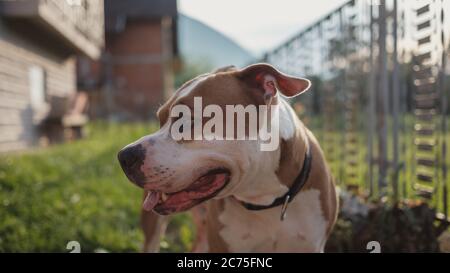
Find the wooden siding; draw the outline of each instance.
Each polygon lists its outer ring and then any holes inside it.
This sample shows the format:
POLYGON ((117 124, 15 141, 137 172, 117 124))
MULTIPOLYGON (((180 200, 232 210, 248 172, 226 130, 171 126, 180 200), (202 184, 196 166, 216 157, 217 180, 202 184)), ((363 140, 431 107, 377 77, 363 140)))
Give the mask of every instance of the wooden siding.
POLYGON ((73 94, 76 90, 75 62, 73 58, 56 54, 47 49, 40 47, 34 47, 32 43, 20 34, 10 30, 0 18, 0 152, 10 151, 23 149, 29 147, 38 143, 39 134, 37 125, 33 121, 35 113, 30 104, 29 68, 33 65, 41 66, 44 69, 46 78, 46 92, 48 96, 52 96, 65 97, 73 94))

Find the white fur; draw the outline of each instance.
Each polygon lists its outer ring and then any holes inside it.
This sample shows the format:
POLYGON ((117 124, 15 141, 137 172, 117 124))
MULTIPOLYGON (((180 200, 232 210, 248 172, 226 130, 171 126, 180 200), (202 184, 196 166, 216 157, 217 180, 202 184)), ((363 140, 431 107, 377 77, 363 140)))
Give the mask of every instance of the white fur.
POLYGON ((295 114, 293 110, 288 104, 285 100, 280 98, 279 109, 280 113, 279 118, 280 116, 280 137, 285 140, 289 140, 295 136, 295 130, 296 132, 295 124, 293 116, 295 114))
POLYGON ((276 197, 284 195, 289 189, 279 181, 278 177, 275 172, 278 167, 280 158, 280 149, 272 152, 261 152, 259 148, 259 141, 250 142, 240 143, 240 146, 235 148, 239 149, 241 155, 246 157, 246 167, 242 167, 242 175, 239 180, 242 181, 226 191, 238 199, 242 201, 260 205, 270 205, 276 197))
POLYGON ((231 252, 322 252, 325 244, 327 222, 324 217, 321 207, 320 198, 320 192, 317 190, 310 190, 299 193, 288 207, 286 219, 284 221, 280 221, 281 208, 279 207, 257 212, 247 210, 235 200, 229 198, 225 200, 225 208, 219 219, 224 226, 220 233, 221 236, 227 244, 231 252))

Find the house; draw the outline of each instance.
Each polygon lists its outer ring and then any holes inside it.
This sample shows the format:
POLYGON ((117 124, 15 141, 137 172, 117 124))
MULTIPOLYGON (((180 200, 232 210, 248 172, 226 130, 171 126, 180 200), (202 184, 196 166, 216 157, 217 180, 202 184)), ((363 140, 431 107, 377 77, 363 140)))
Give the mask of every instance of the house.
POLYGON ((103 0, 0 0, 0 152, 24 149, 40 143, 52 143, 64 140, 70 132, 71 124, 80 124, 81 118, 71 114, 79 114, 84 105, 85 99, 77 93, 76 78, 76 55, 83 55, 90 59, 98 59, 101 55, 104 39, 103 0))
POLYGON ((154 118, 157 108, 170 95, 174 88, 174 62, 177 56, 176 22, 177 16, 177 0, 105 0, 105 48, 100 62, 92 62, 84 58, 80 58, 78 64, 78 88, 89 92, 90 116, 94 118, 105 118, 124 121, 133 120, 148 120, 154 118))

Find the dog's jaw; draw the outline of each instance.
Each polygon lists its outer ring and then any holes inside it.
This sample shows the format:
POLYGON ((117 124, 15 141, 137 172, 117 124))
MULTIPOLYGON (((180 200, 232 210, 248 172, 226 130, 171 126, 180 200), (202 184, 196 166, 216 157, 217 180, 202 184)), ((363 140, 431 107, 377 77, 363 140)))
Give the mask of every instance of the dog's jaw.
POLYGON ((267 205, 273 202, 274 199, 285 194, 289 189, 281 183, 275 173, 279 163, 280 153, 279 149, 272 152, 263 152, 259 151, 259 146, 257 142, 254 143, 240 146, 241 151, 245 154, 247 158, 245 161, 247 162, 246 167, 241 173, 239 181, 229 187, 227 194, 232 196, 241 201, 261 205, 267 205))
POLYGON ((147 197, 144 202, 143 207, 146 211, 153 210, 159 214, 166 215, 185 211, 195 206, 216 196, 222 190, 226 187, 230 180, 230 172, 226 169, 213 169, 192 183, 189 187, 178 192, 167 194, 155 191, 149 191, 147 197))

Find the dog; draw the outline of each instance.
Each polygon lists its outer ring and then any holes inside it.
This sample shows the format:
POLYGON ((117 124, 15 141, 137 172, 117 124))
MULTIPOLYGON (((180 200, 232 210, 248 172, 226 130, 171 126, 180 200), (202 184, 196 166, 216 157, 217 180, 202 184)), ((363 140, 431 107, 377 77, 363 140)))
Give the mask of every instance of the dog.
POLYGON ((164 234, 170 214, 191 210, 197 230, 193 252, 322 252, 337 219, 338 203, 334 181, 317 140, 301 121, 283 97, 294 97, 307 91, 311 85, 309 80, 284 74, 269 64, 259 63, 241 69, 227 67, 197 77, 184 84, 161 106, 157 113, 160 124, 159 131, 142 138, 122 149, 117 156, 123 170, 130 181, 145 190, 141 221, 145 237, 144 252, 155 252, 159 250, 160 237, 164 234), (276 149, 262 152, 259 145, 262 140, 174 140, 171 134, 171 128, 180 118, 172 116, 171 111, 175 106, 186 106, 191 110, 195 98, 202 98, 204 105, 217 105, 224 110, 227 105, 259 106, 266 105, 279 110, 279 144, 276 149))

